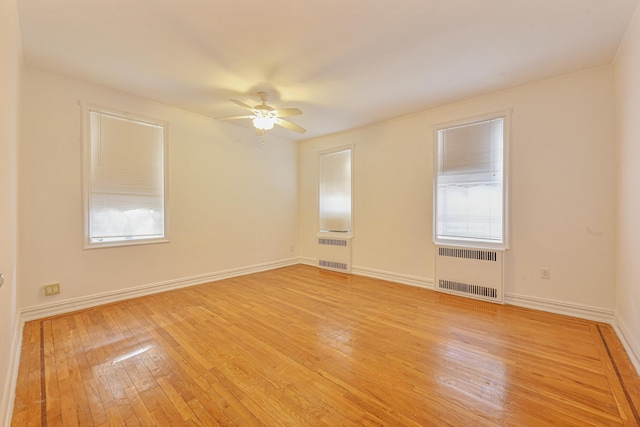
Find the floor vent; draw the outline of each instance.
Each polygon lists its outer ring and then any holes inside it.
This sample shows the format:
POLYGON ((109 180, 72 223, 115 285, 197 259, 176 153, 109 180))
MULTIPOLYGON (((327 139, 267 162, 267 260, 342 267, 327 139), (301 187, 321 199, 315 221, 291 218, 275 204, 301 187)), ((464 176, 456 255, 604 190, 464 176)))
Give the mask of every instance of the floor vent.
POLYGON ((503 277, 503 262, 504 252, 496 250, 476 249, 437 245, 435 265, 436 290, 453 294, 500 303, 504 302, 503 277))
POLYGON ((335 271, 346 273, 351 273, 351 237, 340 238, 326 237, 318 237, 318 267, 335 271))

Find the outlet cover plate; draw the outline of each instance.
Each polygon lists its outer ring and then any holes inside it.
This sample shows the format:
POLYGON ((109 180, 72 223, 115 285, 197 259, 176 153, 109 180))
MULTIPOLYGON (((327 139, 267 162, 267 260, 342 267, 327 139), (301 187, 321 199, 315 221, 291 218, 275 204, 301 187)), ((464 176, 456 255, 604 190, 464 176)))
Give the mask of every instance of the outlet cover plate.
POLYGON ((58 294, 61 292, 59 283, 55 283, 55 284, 46 285, 44 286, 44 290, 45 296, 50 296, 58 294))

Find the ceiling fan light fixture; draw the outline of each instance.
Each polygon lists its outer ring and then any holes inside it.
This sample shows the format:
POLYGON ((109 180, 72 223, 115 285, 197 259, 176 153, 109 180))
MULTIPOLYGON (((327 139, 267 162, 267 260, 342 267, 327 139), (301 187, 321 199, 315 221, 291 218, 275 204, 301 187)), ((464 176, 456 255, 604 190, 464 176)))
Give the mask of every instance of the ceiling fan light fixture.
POLYGON ((301 110, 297 108, 290 108, 276 109, 266 104, 266 94, 261 92, 258 95, 263 104, 252 106, 248 105, 240 101, 232 99, 230 101, 242 108, 252 113, 238 116, 221 117, 217 118, 221 120, 250 119, 258 135, 264 135, 266 131, 273 129, 275 124, 286 129, 301 133, 306 133, 305 129, 290 121, 283 117, 297 116, 303 114, 301 110))
POLYGON ((264 131, 269 130, 273 128, 276 121, 276 117, 257 117, 253 119, 253 124, 256 129, 264 131))

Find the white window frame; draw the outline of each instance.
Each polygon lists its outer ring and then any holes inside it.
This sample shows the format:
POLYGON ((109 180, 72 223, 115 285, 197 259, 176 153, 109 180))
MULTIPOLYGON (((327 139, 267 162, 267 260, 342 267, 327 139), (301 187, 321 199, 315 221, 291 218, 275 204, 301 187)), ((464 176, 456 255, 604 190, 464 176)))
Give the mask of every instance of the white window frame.
POLYGON ((317 190, 317 228, 319 236, 328 237, 334 236, 339 237, 353 237, 354 221, 354 202, 353 204, 354 195, 353 191, 354 187, 354 158, 355 144, 349 144, 320 151, 317 154, 318 169, 317 190), (321 221, 320 216, 320 190, 322 174, 322 156, 344 151, 349 150, 351 151, 350 156, 351 180, 350 184, 351 190, 350 210, 351 214, 350 222, 351 226, 349 231, 327 231, 319 229, 321 221))
POLYGON ((441 245, 450 245, 474 248, 482 248, 504 250, 509 249, 509 192, 510 170, 509 160, 510 144, 511 108, 497 111, 439 124, 434 126, 433 141, 433 213, 432 236, 434 244, 441 245), (438 131, 445 129, 499 118, 503 118, 503 159, 502 212, 502 241, 498 242, 490 240, 479 239, 451 238, 439 238, 437 233, 438 191, 439 156, 439 144, 438 131))
POLYGON ((83 126, 82 139, 82 186, 83 232, 83 248, 87 249, 165 243, 169 242, 169 133, 169 124, 163 121, 120 110, 82 102, 82 122, 83 126), (163 198, 164 210, 163 214, 164 232, 162 237, 148 238, 124 239, 115 241, 97 242, 92 242, 90 235, 90 225, 91 169, 90 154, 91 150, 90 112, 98 112, 114 116, 119 118, 138 122, 163 128, 163 169, 164 187, 163 198))

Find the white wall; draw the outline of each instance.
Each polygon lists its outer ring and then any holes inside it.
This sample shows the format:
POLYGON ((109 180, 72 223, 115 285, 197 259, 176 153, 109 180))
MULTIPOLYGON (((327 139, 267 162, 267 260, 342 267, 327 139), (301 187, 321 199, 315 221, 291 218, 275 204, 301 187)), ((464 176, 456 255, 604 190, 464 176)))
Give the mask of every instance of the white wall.
POLYGON ((612 316, 615 296, 615 162, 613 69, 606 66, 547 80, 344 133, 303 142, 300 149, 300 232, 301 256, 309 261, 315 258, 317 165, 316 151, 354 142, 354 269, 366 274, 372 273, 426 285, 432 284, 434 273, 434 250, 431 241, 432 215, 432 143, 435 124, 513 107, 511 149, 511 249, 508 256, 507 292, 511 301, 523 305, 545 304, 569 312, 576 305, 583 315, 598 318, 612 316), (540 271, 542 267, 551 268, 551 280, 540 279, 540 271))
POLYGON ((640 6, 636 12, 618 52, 615 68, 617 104, 618 158, 619 167, 618 178, 618 229, 617 298, 615 324, 639 373, 640 373, 640 260, 638 256, 638 244, 640 237, 640 76, 640 6))
POLYGON ((24 74, 22 145, 20 155, 20 253, 22 306, 27 309, 145 285, 184 280, 202 275, 291 259, 297 256, 297 147, 293 141, 267 136, 264 146, 252 130, 201 116, 94 85, 27 68, 24 74), (82 250, 81 165, 81 108, 79 100, 163 120, 169 123, 170 165, 170 243, 82 250), (61 282, 62 292, 59 296, 43 297, 43 284, 61 282))
POLYGON ((19 123, 19 94, 21 69, 22 67, 16 4, 15 0, 0 0, 0 215, 0 272, 6 277, 4 285, 0 289, 0 426, 7 423, 13 403, 14 380, 17 373, 15 364, 18 344, 20 340, 19 333, 18 310, 19 300, 17 288, 17 155, 19 123))

